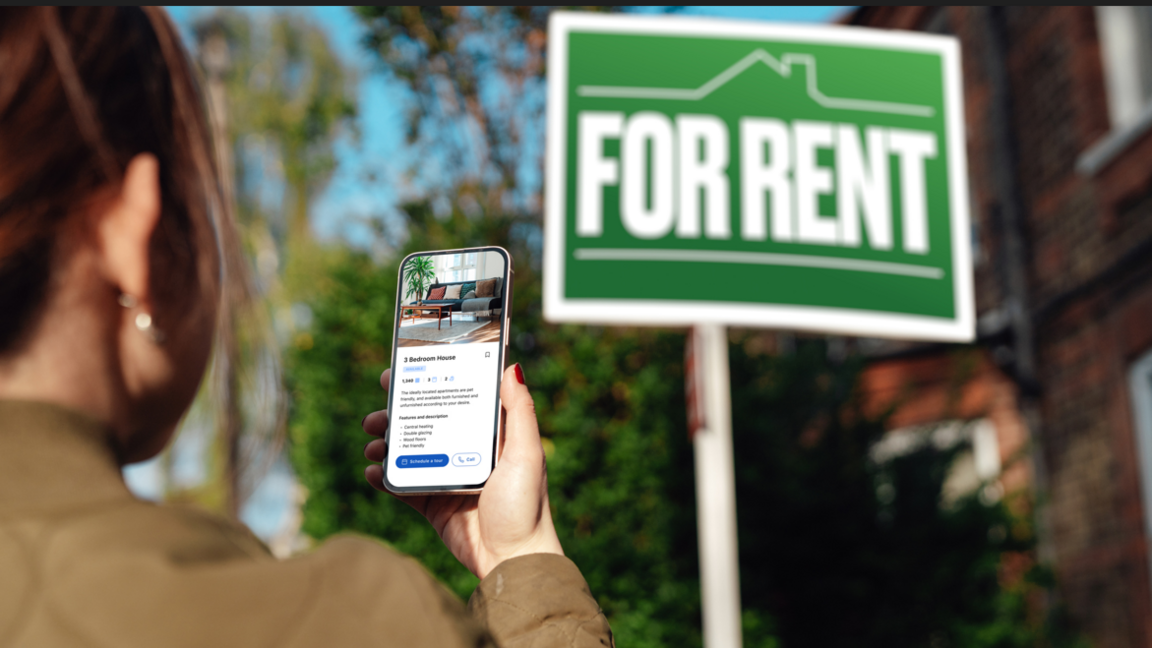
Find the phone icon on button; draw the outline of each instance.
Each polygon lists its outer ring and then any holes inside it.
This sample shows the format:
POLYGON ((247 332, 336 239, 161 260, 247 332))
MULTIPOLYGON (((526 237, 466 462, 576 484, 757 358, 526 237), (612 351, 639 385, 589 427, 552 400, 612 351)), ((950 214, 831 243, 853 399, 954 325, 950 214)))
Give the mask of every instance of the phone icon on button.
POLYGON ((452 465, 460 467, 475 466, 480 464, 481 456, 479 453, 457 453, 452 458, 452 465))

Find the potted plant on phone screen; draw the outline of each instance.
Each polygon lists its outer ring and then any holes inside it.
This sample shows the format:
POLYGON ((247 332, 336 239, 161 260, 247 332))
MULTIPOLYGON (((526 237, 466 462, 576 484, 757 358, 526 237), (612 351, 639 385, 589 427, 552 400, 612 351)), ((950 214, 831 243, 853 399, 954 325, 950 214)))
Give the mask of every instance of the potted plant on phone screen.
POLYGON ((405 267, 407 275, 407 287, 406 298, 415 294, 418 305, 422 305, 423 298, 429 287, 435 280, 435 273, 432 260, 428 255, 410 258, 405 267))

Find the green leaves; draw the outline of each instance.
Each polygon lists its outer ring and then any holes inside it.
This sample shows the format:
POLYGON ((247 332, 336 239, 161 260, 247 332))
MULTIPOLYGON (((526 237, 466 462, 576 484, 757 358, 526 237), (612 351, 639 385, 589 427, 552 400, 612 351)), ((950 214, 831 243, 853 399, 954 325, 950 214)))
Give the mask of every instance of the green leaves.
POLYGON ((424 255, 410 258, 404 268, 407 290, 404 298, 413 298, 420 301, 425 298, 428 288, 435 280, 435 271, 432 258, 424 255))

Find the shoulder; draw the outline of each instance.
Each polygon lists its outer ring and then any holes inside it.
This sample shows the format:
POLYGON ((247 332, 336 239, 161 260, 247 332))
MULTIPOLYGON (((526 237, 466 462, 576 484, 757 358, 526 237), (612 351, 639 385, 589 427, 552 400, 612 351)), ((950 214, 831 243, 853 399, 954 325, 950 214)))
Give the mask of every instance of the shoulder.
POLYGON ((193 507, 161 505, 135 500, 112 505, 44 519, 44 533, 50 540, 45 547, 45 558, 74 556, 86 558, 147 555, 182 564, 243 559, 272 560, 270 553, 260 540, 243 524, 193 507))
POLYGON ((55 619, 52 625, 28 628, 28 638, 45 637, 63 624, 100 645, 237 645, 334 646, 402 637, 396 645, 475 645, 480 636, 460 602, 440 587, 418 564, 374 540, 352 536, 336 536, 306 555, 282 561, 275 559, 245 526, 215 515, 191 509, 136 502, 44 523, 38 555, 42 582, 29 603, 45 612, 35 617, 55 619))

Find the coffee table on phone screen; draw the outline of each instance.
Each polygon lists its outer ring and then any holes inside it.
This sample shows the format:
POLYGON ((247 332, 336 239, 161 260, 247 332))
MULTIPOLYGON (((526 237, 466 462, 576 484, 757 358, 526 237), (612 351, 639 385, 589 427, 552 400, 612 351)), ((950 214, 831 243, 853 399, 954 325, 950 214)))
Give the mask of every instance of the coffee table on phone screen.
MULTIPOLYGON (((411 315, 413 322, 417 317, 417 311, 436 311, 436 315, 438 322, 438 330, 442 329, 441 328, 443 313, 446 309, 449 316, 449 325, 452 326, 452 310, 450 305, 439 305, 407 306, 402 306, 402 311, 413 311, 411 315)), ((405 319, 402 312, 401 323, 405 319)))

